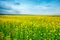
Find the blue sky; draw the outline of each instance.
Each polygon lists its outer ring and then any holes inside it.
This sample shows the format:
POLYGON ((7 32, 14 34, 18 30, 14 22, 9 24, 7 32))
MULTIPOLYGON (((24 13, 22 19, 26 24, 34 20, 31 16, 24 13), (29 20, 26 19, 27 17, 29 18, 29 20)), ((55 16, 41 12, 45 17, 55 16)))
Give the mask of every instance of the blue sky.
POLYGON ((0 14, 41 14, 45 15, 43 14, 50 15, 50 14, 54 15, 57 14, 55 15, 60 15, 60 0, 0 0, 0 14))

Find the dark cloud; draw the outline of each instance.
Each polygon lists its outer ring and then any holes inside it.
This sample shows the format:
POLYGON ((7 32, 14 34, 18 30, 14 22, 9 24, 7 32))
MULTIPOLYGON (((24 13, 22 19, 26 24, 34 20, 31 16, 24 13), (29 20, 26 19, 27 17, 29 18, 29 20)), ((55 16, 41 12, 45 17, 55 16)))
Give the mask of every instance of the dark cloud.
POLYGON ((16 10, 15 11, 13 7, 12 9, 12 5, 17 6, 15 5, 20 5, 20 2, 19 2, 15 0, 0 0, 0 14, 4 14, 9 13, 7 14, 14 13, 21 13, 16 10))

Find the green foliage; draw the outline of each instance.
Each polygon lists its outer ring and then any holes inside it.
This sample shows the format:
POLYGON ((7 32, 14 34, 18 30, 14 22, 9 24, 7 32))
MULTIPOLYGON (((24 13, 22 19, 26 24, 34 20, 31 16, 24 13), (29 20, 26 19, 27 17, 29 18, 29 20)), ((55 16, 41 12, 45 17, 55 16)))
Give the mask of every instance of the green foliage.
MULTIPOLYGON (((60 23, 60 21, 58 21, 58 23, 56 23, 52 24, 53 21, 48 20, 44 19, 35 19, 35 21, 32 17, 32 19, 26 19, 28 20, 24 19, 26 20, 21 20, 21 22, 17 22, 13 21, 15 22, 11 21, 13 22, 9 21, 3 22, 2 20, 0 23, 0 40, 60 40, 60 27, 59 29, 60 25, 58 24, 60 23), (59 27, 57 26, 59 25, 59 26, 59 27), (55 24, 57 25, 54 25, 55 24)), ((19 18, 19 20, 20 20, 20 19, 19 18)))

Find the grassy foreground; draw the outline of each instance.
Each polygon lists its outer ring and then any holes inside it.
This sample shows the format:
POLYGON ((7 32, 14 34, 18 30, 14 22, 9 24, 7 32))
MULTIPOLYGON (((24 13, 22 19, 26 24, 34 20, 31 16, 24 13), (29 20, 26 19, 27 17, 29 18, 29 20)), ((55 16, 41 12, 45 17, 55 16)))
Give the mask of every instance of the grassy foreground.
POLYGON ((21 16, 17 15, 19 16, 15 15, 0 15, 0 40, 60 40, 60 16, 22 16, 24 15, 21 16))

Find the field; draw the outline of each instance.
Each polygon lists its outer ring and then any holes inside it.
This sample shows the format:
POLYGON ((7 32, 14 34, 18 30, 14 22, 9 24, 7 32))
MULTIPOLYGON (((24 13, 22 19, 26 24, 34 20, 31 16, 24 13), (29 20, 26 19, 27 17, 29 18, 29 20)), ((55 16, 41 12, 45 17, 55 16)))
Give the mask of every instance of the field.
POLYGON ((0 40, 60 40, 60 16, 41 16, 37 15, 39 16, 35 15, 36 16, 32 15, 28 15, 30 16, 26 15, 25 16, 23 15, 0 15, 0 40))

